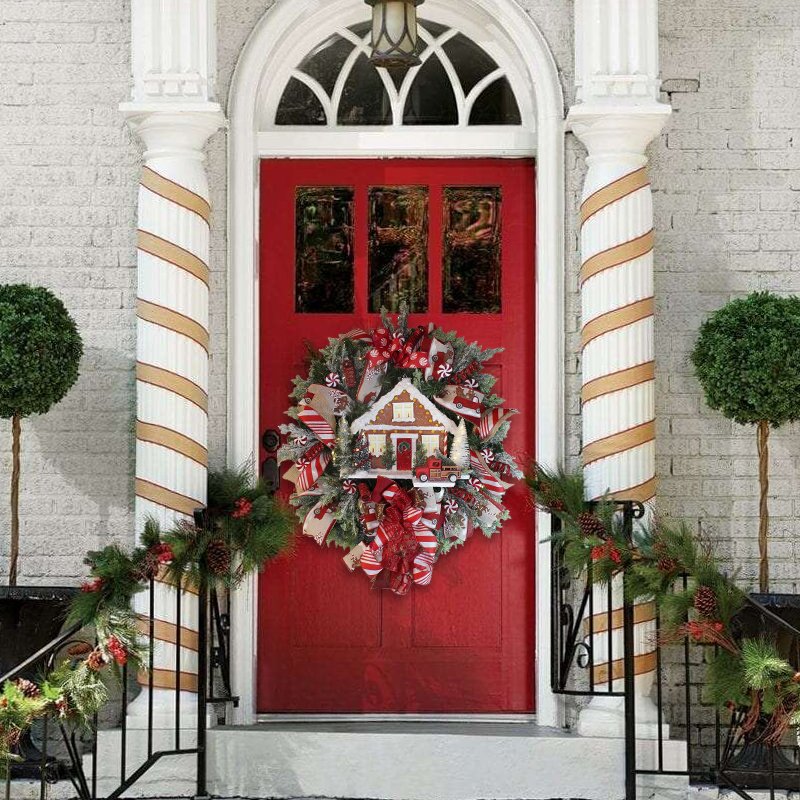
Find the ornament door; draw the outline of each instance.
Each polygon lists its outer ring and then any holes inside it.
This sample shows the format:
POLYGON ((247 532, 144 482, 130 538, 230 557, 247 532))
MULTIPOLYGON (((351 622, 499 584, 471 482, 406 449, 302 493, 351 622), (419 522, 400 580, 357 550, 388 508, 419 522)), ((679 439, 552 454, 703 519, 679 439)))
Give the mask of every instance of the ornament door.
MULTIPOLYGON (((276 431, 284 421, 294 375, 305 372, 304 353, 351 329, 376 327, 382 306, 394 313, 403 300, 411 307, 411 325, 433 323, 488 348, 505 348, 490 364, 507 407, 518 409, 506 447, 523 462, 534 454, 534 163, 528 160, 477 159, 451 160, 362 160, 262 160, 260 171, 260 380, 261 466, 265 475, 276 475, 276 431)), ((363 572, 350 573, 342 562, 343 552, 301 536, 293 556, 269 565, 260 578, 258 624, 258 710, 263 713, 528 713, 534 711, 534 519, 523 486, 517 485, 504 496, 511 518, 491 541, 478 532, 436 565, 433 582, 402 597, 372 588, 363 572)), ((395 443, 397 458, 413 459, 413 447, 403 450, 395 443)))
POLYGON ((411 470, 413 465, 412 450, 412 441, 408 438, 398 438, 396 446, 396 466, 398 470, 411 470))

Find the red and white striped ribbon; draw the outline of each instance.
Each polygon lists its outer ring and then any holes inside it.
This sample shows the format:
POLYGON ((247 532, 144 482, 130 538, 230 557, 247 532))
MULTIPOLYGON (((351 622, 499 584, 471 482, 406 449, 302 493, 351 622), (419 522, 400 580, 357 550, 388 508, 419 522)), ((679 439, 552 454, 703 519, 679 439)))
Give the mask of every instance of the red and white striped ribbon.
POLYGON ((301 492, 309 491, 318 481, 331 461, 331 452, 321 444, 317 444, 297 463, 298 476, 296 484, 297 489, 301 492))
POLYGON ((475 474, 474 478, 477 478, 487 491, 503 496, 509 485, 500 480, 489 468, 482 455, 474 450, 470 450, 470 457, 471 467, 475 474))
POLYGON ((498 408, 491 408, 482 415, 477 427, 479 436, 483 440, 487 439, 496 432, 501 423, 518 412, 512 409, 498 408))
POLYGON ((334 430, 330 424, 319 412, 309 405, 301 403, 298 414, 299 420, 309 428, 317 437, 321 442, 329 447, 333 446, 336 438, 334 430))

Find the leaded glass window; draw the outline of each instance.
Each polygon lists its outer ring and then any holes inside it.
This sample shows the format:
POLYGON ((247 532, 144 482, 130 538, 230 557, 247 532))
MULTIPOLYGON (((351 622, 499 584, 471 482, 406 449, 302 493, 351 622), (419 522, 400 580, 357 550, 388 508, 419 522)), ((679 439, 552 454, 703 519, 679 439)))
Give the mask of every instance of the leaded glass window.
POLYGON ((365 23, 342 28, 317 45, 292 71, 278 106, 274 122, 276 126, 451 126, 522 126, 520 109, 507 75, 488 52, 458 30, 424 19, 420 23, 421 56, 422 64, 403 73, 390 73, 369 63, 371 28, 365 23))

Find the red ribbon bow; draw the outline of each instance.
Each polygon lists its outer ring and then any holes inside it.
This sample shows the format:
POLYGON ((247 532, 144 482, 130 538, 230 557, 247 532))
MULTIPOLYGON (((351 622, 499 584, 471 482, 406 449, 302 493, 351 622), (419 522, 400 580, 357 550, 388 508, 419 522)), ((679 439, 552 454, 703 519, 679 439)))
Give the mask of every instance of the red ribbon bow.
POLYGON ((385 328, 377 328, 372 334, 372 347, 367 356, 367 361, 370 368, 377 369, 391 362, 397 367, 403 369, 425 369, 430 363, 428 353, 420 351, 420 346, 425 338, 425 328, 417 327, 410 332, 407 338, 403 339, 402 334, 396 333, 391 336, 385 328))

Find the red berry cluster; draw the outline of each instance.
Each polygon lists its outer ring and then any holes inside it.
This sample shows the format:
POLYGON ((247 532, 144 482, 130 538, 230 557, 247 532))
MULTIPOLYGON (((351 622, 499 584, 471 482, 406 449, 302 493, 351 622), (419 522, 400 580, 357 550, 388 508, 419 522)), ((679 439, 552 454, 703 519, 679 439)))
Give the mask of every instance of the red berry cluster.
POLYGON ((171 546, 165 542, 154 546, 150 549, 154 556, 160 564, 169 564, 174 560, 175 556, 171 546))
POLYGON ((231 515, 234 519, 240 519, 249 516, 253 508, 252 502, 246 498, 239 498, 235 503, 235 509, 231 515))
POLYGON ((607 541, 600 545, 593 547, 591 551, 591 557, 594 562, 599 561, 607 558, 617 565, 621 564, 622 559, 621 554, 617 547, 611 541, 607 541))
POLYGON ((104 585, 104 580, 101 578, 97 578, 83 583, 80 588, 81 592, 86 593, 91 593, 99 591, 104 585))
POLYGON ((107 649, 118 665, 123 666, 128 662, 128 653, 124 646, 116 636, 111 636, 107 644, 107 649))

